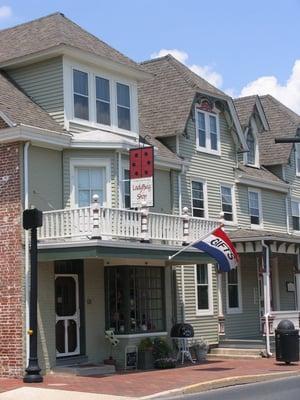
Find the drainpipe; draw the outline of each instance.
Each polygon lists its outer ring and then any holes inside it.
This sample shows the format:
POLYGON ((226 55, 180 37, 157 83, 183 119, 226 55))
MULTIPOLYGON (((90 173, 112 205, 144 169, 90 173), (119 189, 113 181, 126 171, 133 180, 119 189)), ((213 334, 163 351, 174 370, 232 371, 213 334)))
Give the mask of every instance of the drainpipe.
MULTIPOLYGON (((118 201, 118 206, 121 210, 122 206, 122 196, 123 192, 122 179, 122 158, 120 150, 117 154, 118 154, 118 190, 119 188, 118 193, 119 198, 118 201)), ((125 205, 124 206, 125 208, 125 205)))
POLYGON ((270 350, 270 333, 269 328, 270 306, 270 250, 268 245, 266 245, 264 240, 262 240, 262 246, 266 251, 265 263, 263 275, 264 293, 264 312, 265 322, 266 344, 266 349, 267 357, 271 357, 272 355, 271 351, 270 350))
POLYGON ((182 215, 182 190, 181 181, 182 173, 181 171, 178 175, 178 194, 179 210, 179 215, 182 215))
MULTIPOLYGON (((26 332, 28 331, 30 326, 29 319, 29 303, 30 287, 29 264, 29 231, 25 230, 25 262, 25 322, 26 332)), ((26 142, 24 146, 23 164, 24 184, 24 210, 29 208, 29 184, 28 161, 28 153, 30 142, 26 142)), ((29 356, 29 335, 26 334, 26 361, 29 356)))

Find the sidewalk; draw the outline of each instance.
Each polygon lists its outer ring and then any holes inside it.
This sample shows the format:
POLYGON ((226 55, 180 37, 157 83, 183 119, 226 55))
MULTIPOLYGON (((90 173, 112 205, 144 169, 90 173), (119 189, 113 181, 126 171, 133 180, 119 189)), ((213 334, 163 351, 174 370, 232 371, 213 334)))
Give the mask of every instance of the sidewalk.
MULTIPOLYGON (((64 398, 81 399, 87 396, 77 397, 76 392, 109 395, 107 396, 90 396, 96 399, 115 398, 111 396, 121 396, 134 398, 147 397, 154 397, 158 394, 179 393, 184 393, 212 388, 221 387, 239 383, 251 382, 269 378, 275 378, 283 376, 300 375, 300 364, 285 365, 277 363, 274 358, 269 359, 256 359, 252 360, 228 359, 210 360, 200 364, 181 367, 175 369, 120 373, 110 376, 77 377, 77 376, 51 374, 46 376, 43 383, 26 385, 20 380, 12 379, 0 379, 0 399, 26 399, 25 393, 35 393, 34 388, 51 389, 51 400, 61 399, 62 393, 66 394, 64 398), (26 387, 23 391, 8 392, 11 390, 26 387), (19 393, 24 395, 13 397, 13 393, 19 393), (65 393, 69 391, 74 393, 65 393), (57 396, 53 395, 57 392, 57 396)), ((35 398, 31 395, 28 399, 35 398)))

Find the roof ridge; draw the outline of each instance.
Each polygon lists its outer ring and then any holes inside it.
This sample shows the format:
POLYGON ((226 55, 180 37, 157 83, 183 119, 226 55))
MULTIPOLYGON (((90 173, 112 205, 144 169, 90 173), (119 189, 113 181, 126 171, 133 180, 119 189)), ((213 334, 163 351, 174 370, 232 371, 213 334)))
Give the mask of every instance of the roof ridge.
POLYGON ((160 61, 164 59, 168 59, 168 56, 172 56, 168 53, 167 55, 153 58, 151 59, 140 62, 140 64, 145 64, 152 63, 160 61))
POLYGON ((235 98, 232 100, 237 101, 247 99, 260 97, 259 95, 255 94, 253 95, 243 96, 235 98))
POLYGON ((27 25, 32 23, 35 22, 51 17, 55 15, 59 15, 65 18, 66 18, 64 14, 58 11, 53 13, 52 13, 45 16, 39 17, 32 20, 21 23, 7 28, 1 29, 0 30, 0 34, 5 31, 6 31, 17 28, 21 26, 27 25))

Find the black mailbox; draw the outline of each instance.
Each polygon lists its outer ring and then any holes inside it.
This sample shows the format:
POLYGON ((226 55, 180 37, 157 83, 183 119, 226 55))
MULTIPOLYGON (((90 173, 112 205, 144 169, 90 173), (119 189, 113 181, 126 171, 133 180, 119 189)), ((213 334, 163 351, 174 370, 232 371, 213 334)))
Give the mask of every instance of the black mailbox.
POLYGON ((23 215, 23 227, 26 231, 27 230, 40 227, 43 225, 43 212, 35 208, 33 209, 28 209, 24 210, 23 215))
POLYGON ((189 338, 194 337, 194 331, 192 325, 185 323, 176 323, 172 328, 170 334, 171 337, 176 338, 189 338))

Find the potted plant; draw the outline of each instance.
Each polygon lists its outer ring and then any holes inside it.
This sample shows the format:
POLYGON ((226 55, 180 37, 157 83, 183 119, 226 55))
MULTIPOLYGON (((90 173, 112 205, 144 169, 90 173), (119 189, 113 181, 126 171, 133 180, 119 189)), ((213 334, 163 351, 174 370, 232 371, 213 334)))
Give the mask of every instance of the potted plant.
POLYGON ((198 339, 193 339, 190 345, 190 348, 192 352, 195 356, 197 361, 199 362, 200 361, 206 360, 207 356, 207 353, 209 349, 209 343, 201 337, 198 339))
POLYGON ((152 338, 148 337, 141 340, 138 347, 138 368, 143 370, 148 369, 152 369, 153 367, 153 360, 154 362, 153 355, 153 343, 152 338))
POLYGON ((169 357, 172 351, 171 347, 170 346, 165 339, 161 338, 155 338, 153 341, 153 354, 154 360, 160 359, 167 358, 169 357))
POLYGON ((160 358, 155 360, 154 363, 154 367, 158 369, 164 369, 175 368, 177 363, 177 360, 173 358, 169 357, 165 357, 167 358, 160 358))

